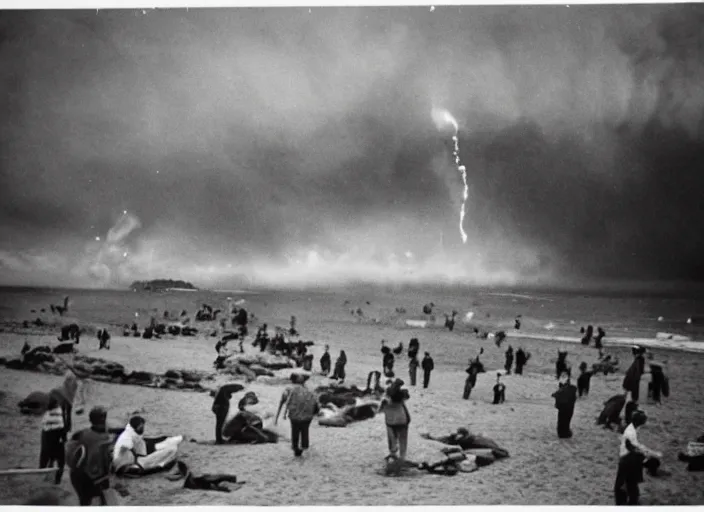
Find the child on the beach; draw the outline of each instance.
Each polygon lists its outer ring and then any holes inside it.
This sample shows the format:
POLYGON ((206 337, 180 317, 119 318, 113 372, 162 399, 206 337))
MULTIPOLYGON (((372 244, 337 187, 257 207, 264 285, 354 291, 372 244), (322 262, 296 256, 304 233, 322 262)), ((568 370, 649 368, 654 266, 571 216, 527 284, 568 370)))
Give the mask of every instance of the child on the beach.
POLYGON ((48 408, 42 419, 42 425, 39 469, 51 467, 55 463, 59 466, 55 476, 55 484, 59 485, 61 481, 65 464, 65 453, 66 431, 63 411, 55 397, 50 397, 48 408))

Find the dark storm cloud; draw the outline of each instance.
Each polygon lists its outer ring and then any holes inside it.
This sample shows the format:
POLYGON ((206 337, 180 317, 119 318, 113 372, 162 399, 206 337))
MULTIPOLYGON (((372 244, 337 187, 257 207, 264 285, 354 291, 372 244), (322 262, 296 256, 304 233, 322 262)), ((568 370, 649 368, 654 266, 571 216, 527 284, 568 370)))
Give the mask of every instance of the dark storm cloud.
POLYGON ((137 277, 185 277, 204 284, 221 284, 240 272, 279 282, 358 279, 430 280, 440 272, 460 281, 501 282, 595 278, 672 279, 704 278, 699 258, 704 243, 696 231, 704 217, 699 196, 702 189, 704 82, 704 9, 700 5, 529 7, 398 8, 262 9, 2 13, 0 21, 0 236, 0 272, 5 282, 113 285, 137 277), (459 122, 461 153, 470 184, 465 247, 459 241, 460 178, 450 158, 451 130, 438 130, 429 116, 433 105, 449 109, 459 122), (122 235, 105 241, 109 229, 122 235))

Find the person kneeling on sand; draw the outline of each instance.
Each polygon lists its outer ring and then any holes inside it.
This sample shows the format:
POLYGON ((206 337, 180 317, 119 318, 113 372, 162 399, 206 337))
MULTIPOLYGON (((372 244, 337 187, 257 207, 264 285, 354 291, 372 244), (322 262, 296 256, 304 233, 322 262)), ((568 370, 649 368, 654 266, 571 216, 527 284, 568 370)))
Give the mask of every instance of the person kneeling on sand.
POLYGON ((133 473, 144 475, 170 469, 176 461, 178 450, 178 446, 183 439, 181 435, 168 438, 160 438, 160 442, 155 444, 152 451, 148 450, 144 437, 146 421, 140 416, 133 416, 115 443, 113 454, 113 466, 116 473, 133 473))
POLYGON ((398 471, 406 458, 407 448, 408 430, 411 418, 405 403, 410 397, 407 389, 402 389, 404 382, 400 379, 396 379, 387 390, 387 395, 380 405, 379 412, 383 412, 385 416, 389 453, 389 458, 399 461, 399 466, 398 471))
POLYGON ((662 457, 662 453, 650 449, 638 441, 637 434, 637 429, 646 423, 647 417, 644 412, 638 410, 633 413, 632 422, 626 428, 622 436, 619 451, 619 464, 614 488, 616 505, 637 505, 639 501, 639 485, 643 480, 643 466, 647 467, 651 474, 656 474, 659 461, 662 457))
POLYGON ((238 404, 238 413, 226 423, 222 431, 222 436, 227 442, 235 444, 253 444, 276 443, 278 440, 278 434, 263 427, 263 419, 255 413, 246 410, 246 407, 258 404, 259 402, 258 398, 254 392, 247 392, 238 404))
POLYGON ((277 411, 274 423, 276 425, 282 409, 285 407, 284 420, 288 415, 291 425, 291 436, 293 452, 296 457, 300 457, 304 451, 309 448, 309 431, 310 425, 313 419, 320 411, 320 406, 316 395, 305 387, 306 376, 293 373, 291 376, 292 387, 288 388, 282 395, 278 410, 277 411))

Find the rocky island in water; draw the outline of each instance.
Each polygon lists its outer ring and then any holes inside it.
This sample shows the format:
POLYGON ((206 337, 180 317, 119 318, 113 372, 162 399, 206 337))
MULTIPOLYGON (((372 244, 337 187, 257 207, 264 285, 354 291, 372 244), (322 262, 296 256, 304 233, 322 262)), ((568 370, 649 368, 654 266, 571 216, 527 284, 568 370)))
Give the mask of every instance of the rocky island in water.
POLYGON ((143 281, 134 281, 129 288, 134 291, 197 291, 198 289, 192 284, 188 282, 180 280, 162 279, 155 279, 157 280, 143 281))

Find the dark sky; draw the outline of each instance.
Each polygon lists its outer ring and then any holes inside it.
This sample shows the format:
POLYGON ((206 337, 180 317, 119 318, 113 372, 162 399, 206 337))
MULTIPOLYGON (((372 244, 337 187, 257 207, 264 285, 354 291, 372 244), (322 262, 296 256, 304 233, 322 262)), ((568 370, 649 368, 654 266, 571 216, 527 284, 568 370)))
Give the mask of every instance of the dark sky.
POLYGON ((181 277, 202 286, 229 287, 243 274, 262 284, 306 284, 357 279, 411 281, 451 280, 478 283, 566 283, 622 280, 704 280, 704 54, 704 4, 590 6, 330 8, 1 12, 0 28, 0 284, 124 286, 136 278, 181 277), (431 116, 432 107, 448 109, 458 121, 461 156, 468 173, 467 244, 460 240, 461 179, 452 158, 452 126, 437 128, 431 116))

